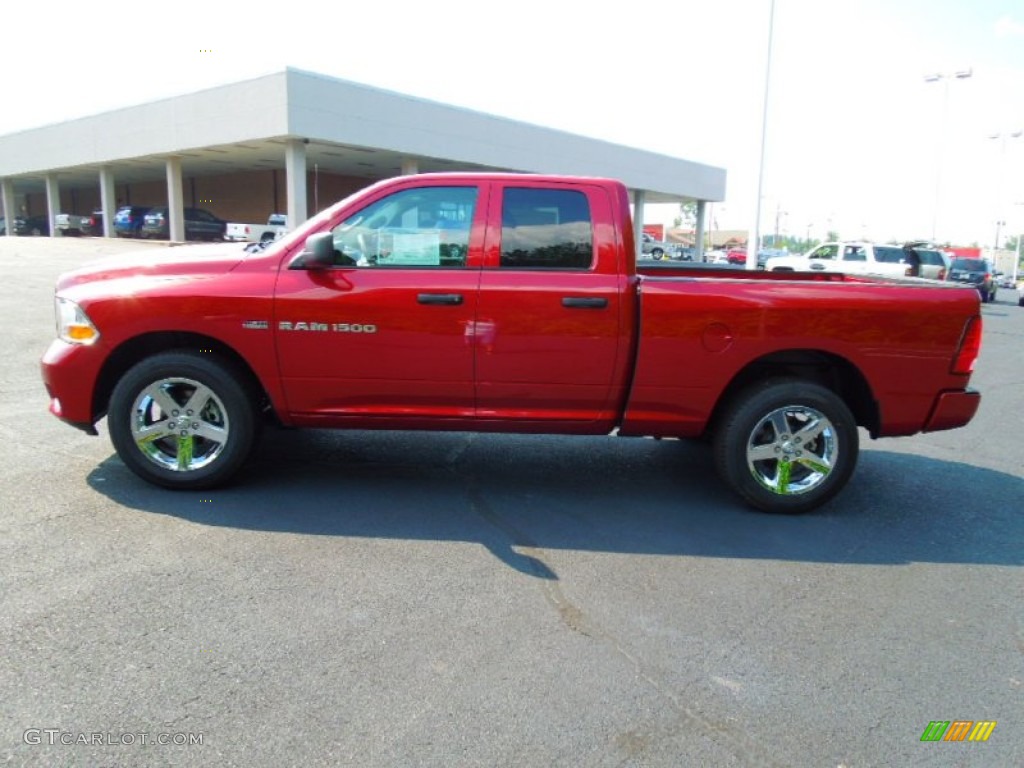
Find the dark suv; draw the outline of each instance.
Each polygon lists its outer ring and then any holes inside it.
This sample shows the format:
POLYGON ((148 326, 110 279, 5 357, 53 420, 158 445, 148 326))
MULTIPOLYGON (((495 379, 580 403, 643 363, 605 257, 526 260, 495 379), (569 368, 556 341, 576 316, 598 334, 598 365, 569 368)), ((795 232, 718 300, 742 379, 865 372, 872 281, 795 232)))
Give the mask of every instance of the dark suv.
POLYGON ((972 285, 979 291, 983 302, 991 302, 995 300, 997 292, 997 286, 994 273, 994 269, 989 261, 983 258, 974 258, 956 257, 950 267, 948 281, 972 285))
MULTIPOLYGON (((226 222, 208 211, 196 208, 186 207, 183 212, 184 220, 185 236, 187 240, 222 240, 226 229, 226 222)), ((169 235, 169 212, 166 206, 152 208, 144 217, 144 222, 140 233, 142 237, 146 237, 167 239, 169 235)))

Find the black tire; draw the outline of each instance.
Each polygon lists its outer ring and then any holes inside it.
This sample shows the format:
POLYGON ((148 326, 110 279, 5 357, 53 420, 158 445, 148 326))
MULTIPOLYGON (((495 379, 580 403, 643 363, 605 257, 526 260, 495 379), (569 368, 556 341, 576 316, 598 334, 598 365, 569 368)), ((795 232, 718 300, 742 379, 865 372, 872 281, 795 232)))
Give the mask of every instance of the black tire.
POLYGON ((750 505, 765 512, 791 514, 804 513, 824 504, 842 490, 855 470, 859 449, 859 439, 856 423, 848 407, 834 392, 820 385, 797 379, 772 379, 745 390, 731 400, 718 422, 713 439, 713 451, 716 467, 721 477, 750 505))
POLYGON ((659 248, 656 248, 651 251, 651 255, 654 260, 660 260, 663 258, 664 254, 663 250, 659 248))
POLYGON ((160 486, 175 489, 203 489, 223 484, 243 465, 255 441, 257 423, 252 399, 234 367, 208 353, 176 351, 159 354, 141 361, 124 374, 113 390, 108 410, 108 425, 113 445, 125 465, 140 478, 160 486))

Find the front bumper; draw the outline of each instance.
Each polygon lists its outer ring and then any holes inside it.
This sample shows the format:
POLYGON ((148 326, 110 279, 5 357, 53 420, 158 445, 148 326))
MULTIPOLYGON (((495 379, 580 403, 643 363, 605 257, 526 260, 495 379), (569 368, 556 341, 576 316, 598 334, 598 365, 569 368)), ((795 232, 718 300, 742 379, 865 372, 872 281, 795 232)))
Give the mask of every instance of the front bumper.
POLYGON ((96 416, 93 411, 93 395, 103 355, 96 347, 72 344, 56 339, 50 345, 40 363, 43 382, 50 398, 49 412, 63 421, 90 434, 96 434, 95 426, 96 416))
POLYGON ((930 415, 922 431, 929 432, 958 428, 969 423, 976 413, 982 397, 978 391, 970 389, 960 391, 944 392, 937 396, 930 415))

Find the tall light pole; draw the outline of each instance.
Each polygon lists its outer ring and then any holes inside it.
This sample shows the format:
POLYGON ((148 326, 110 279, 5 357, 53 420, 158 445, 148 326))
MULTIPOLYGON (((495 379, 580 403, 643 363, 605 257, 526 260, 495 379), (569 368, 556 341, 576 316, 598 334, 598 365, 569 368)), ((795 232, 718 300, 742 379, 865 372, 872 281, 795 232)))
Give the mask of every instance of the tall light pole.
POLYGON ((1024 129, 1008 130, 989 135, 989 140, 1000 140, 1000 148, 997 172, 997 183, 995 193, 995 204, 997 220, 995 240, 993 244, 993 249, 998 251, 1001 228, 1007 224, 1003 218, 1003 201, 1007 143, 1008 139, 1017 139, 1024 135, 1024 129))
POLYGON ((775 219, 774 237, 773 240, 772 247, 778 249, 778 242, 780 235, 780 217, 788 215, 788 212, 782 211, 781 208, 781 204, 779 203, 776 210, 775 219))
POLYGON ((995 239, 993 245, 993 251, 999 250, 999 242, 1000 234, 1002 227, 1006 225, 1006 221, 1001 219, 1000 219, 995 222, 996 227, 995 232, 995 239))
MULTIPOLYGON (((1019 266, 1022 250, 1022 240, 1024 240, 1024 227, 1018 227, 1018 230, 1016 246, 1016 256, 1013 263, 1012 279, 1015 285, 1017 284, 1019 277, 1019 266)), ((1024 202, 1015 202, 1013 206, 1024 206, 1024 202)))
POLYGON ((971 77, 973 73, 972 68, 948 73, 934 73, 923 76, 926 83, 942 82, 943 86, 941 121, 941 130, 936 165, 936 177, 931 230, 931 241, 936 242, 936 233, 941 197, 942 178, 948 118, 949 86, 950 79, 966 79, 971 77))
POLYGON ((748 238, 746 261, 746 269, 754 271, 757 267, 757 254, 760 247, 760 226, 765 156, 771 68, 775 11, 775 0, 771 0, 769 16, 768 37, 762 117, 759 168, 754 223, 752 229, 752 237, 748 238))

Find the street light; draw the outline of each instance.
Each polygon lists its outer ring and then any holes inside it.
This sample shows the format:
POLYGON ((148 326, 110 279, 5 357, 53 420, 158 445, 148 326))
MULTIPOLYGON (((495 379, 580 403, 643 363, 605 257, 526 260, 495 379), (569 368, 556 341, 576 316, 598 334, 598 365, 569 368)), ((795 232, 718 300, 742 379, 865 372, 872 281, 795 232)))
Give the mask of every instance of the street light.
POLYGON ((771 69, 773 45, 775 12, 775 0, 771 0, 769 16, 765 76, 762 111, 760 153, 754 221, 752 229, 752 237, 748 237, 746 261, 746 269, 753 270, 757 268, 757 254, 760 248, 760 226, 764 171, 768 115, 769 101, 769 88, 771 80, 771 69))
POLYGON ((1006 221, 1000 219, 995 222, 996 227, 995 234, 995 239, 993 245, 993 251, 999 250, 999 240, 1000 234, 1002 227, 1006 225, 1006 221))
POLYGON ((781 204, 777 204, 775 219, 774 237, 773 240, 772 247, 777 249, 780 235, 780 218, 783 216, 788 216, 788 212, 781 210, 781 204))
POLYGON ((1003 213, 1003 204, 1007 141, 1009 139, 1017 139, 1024 135, 1024 129, 998 132, 988 136, 989 140, 1000 140, 1000 151, 997 172, 997 183, 995 193, 996 216, 1000 217, 996 222, 996 235, 993 250, 999 249, 999 237, 1001 229, 1006 223, 1001 217, 1003 213))
POLYGON ((943 163, 944 159, 948 116, 949 84, 951 79, 967 79, 972 77, 974 71, 970 68, 949 73, 932 73, 924 76, 924 81, 928 83, 943 82, 943 88, 941 126, 941 131, 936 164, 936 178, 931 233, 931 241, 936 241, 937 220, 940 206, 943 163))

